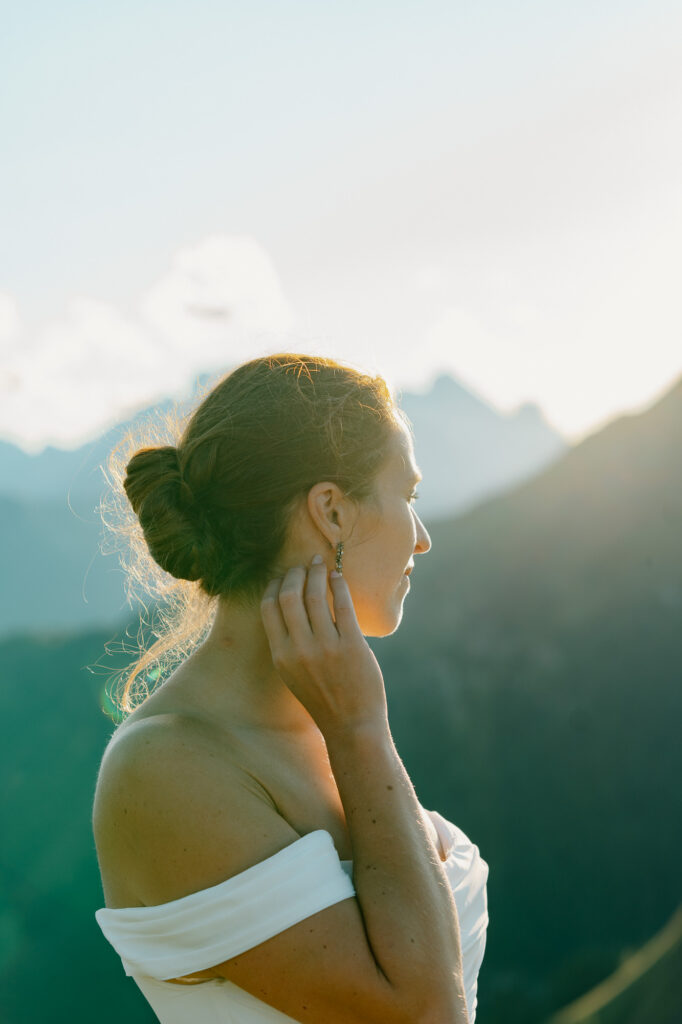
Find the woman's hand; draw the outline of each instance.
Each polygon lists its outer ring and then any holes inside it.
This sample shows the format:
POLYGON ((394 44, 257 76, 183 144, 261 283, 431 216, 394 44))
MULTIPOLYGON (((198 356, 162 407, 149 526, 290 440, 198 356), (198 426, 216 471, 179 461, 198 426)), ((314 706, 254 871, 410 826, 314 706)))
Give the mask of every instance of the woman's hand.
POLYGON ((324 561, 312 564, 307 573, 304 567, 291 568, 284 578, 270 581, 261 602, 261 615, 269 642, 273 663, 282 680, 308 711, 325 737, 331 732, 341 732, 367 726, 386 729, 388 723, 386 697, 381 669, 358 624, 349 589, 343 576, 329 576, 334 612, 333 619, 327 596, 327 571, 324 561))

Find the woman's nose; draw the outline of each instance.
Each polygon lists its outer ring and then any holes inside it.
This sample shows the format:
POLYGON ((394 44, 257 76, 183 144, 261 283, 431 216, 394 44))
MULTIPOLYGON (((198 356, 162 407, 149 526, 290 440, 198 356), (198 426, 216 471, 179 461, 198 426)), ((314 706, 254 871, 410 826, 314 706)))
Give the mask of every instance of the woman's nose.
POLYGON ((417 542, 414 550, 419 553, 425 553, 429 551, 432 545, 430 537, 427 531, 418 515, 416 515, 417 521, 417 527, 418 531, 417 536, 417 542))

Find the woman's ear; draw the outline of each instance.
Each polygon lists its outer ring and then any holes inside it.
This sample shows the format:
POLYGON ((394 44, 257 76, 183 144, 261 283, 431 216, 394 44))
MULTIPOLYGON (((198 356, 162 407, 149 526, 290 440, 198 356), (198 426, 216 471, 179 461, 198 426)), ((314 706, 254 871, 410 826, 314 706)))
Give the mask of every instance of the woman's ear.
POLYGON ((310 517, 314 525, 330 544, 335 548, 347 527, 345 521, 348 517, 348 503, 337 484, 327 481, 315 484, 307 494, 307 506, 310 517))

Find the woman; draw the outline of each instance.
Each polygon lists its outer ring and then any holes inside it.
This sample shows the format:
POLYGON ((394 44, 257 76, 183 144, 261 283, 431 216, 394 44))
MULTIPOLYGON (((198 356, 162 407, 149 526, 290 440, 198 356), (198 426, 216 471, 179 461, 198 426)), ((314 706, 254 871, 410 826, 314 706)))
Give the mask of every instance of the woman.
POLYGON ((331 1024, 471 1024, 475 1018, 477 976, 485 947, 488 867, 462 830, 421 806, 391 738, 382 673, 364 636, 389 636, 399 625, 415 557, 430 550, 430 537, 413 507, 418 472, 408 423, 383 382, 333 360, 287 353, 251 360, 225 376, 194 411, 177 445, 141 449, 128 461, 124 487, 152 557, 166 573, 209 602, 209 630, 171 676, 129 714, 113 735, 102 761, 94 804, 94 830, 106 904, 96 919, 163 1024, 292 1021, 331 1024))

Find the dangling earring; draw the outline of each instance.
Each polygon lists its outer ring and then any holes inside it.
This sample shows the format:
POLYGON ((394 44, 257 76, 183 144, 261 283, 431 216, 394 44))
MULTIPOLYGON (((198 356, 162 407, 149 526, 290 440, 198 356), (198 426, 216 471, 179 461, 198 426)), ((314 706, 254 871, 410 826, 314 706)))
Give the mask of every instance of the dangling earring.
POLYGON ((340 541, 337 546, 336 555, 336 571, 342 574, 342 561, 343 547, 343 543, 344 542, 340 541))

